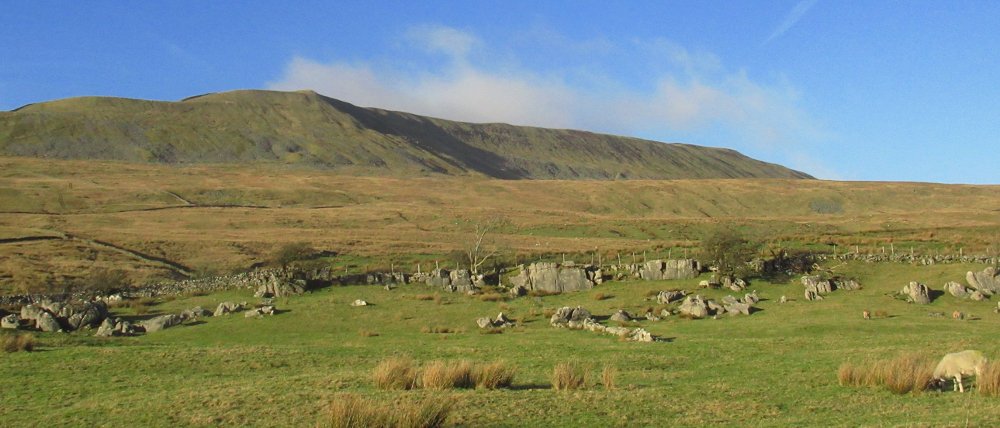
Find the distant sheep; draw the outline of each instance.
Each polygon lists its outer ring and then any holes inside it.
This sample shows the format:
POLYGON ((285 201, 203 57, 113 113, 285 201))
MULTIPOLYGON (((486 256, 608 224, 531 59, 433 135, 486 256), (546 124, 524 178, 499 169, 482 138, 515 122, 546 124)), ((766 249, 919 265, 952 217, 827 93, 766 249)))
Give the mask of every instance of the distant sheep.
POLYGON ((932 381, 936 383, 940 386, 949 379, 954 379, 955 383, 954 388, 964 393, 964 386, 962 382, 963 375, 967 376, 974 375, 978 378, 983 371, 987 362, 987 360, 981 352, 973 350, 967 350, 961 352, 948 354, 944 356, 933 372, 932 381))

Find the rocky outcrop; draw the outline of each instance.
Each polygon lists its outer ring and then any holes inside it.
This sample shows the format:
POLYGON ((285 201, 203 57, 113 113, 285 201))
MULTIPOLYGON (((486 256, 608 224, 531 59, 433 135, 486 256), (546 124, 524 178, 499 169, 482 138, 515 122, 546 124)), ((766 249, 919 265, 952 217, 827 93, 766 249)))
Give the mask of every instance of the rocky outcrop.
POLYGON ((619 309, 616 313, 612 314, 609 320, 619 322, 626 323, 632 321, 632 317, 623 309, 619 309))
POLYGON ((980 272, 975 272, 969 271, 966 275, 966 280, 972 288, 990 294, 1000 293, 1000 277, 997 276, 997 272, 995 268, 991 266, 980 272))
POLYGON ((639 274, 642 279, 647 280, 662 280, 689 279, 697 277, 701 271, 701 266, 698 261, 690 259, 685 259, 681 260, 654 260, 644 263, 641 267, 639 274))
POLYGON ((166 314, 143 321, 139 325, 148 333, 158 331, 181 324, 182 320, 178 315, 172 314, 166 314))
POLYGON ((47 311, 44 311, 40 314, 39 314, 35 320, 36 324, 35 327, 39 330, 45 332, 56 332, 62 330, 59 324, 56 319, 52 314, 47 311))
POLYGON ((657 298, 657 302, 660 304, 666 304, 683 299, 687 295, 687 291, 683 290, 663 290, 658 293, 657 298))
POLYGON ((519 275, 512 277, 509 280, 514 287, 522 287, 528 290, 539 290, 549 292, 567 292, 587 290, 592 289, 595 284, 595 280, 599 278, 602 270, 590 265, 577 265, 572 262, 559 263, 537 262, 526 267, 521 265, 519 275))
POLYGON ((701 295, 695 295, 693 296, 687 296, 678 309, 679 312, 692 318, 704 318, 710 315, 708 300, 701 295))
POLYGON ((274 298, 275 297, 284 297, 303 294, 306 289, 306 281, 302 280, 292 280, 281 278, 276 275, 271 275, 270 279, 266 282, 260 285, 255 292, 254 297, 274 298))
POLYGON ((925 285, 914 281, 910 283, 901 290, 901 293, 907 296, 909 302, 919 304, 926 304, 931 302, 930 293, 930 289, 925 285))
POLYGON ((960 298, 968 298, 972 291, 959 283, 954 281, 951 281, 944 284, 943 289, 950 294, 955 297, 960 298))
POLYGON ((7 329, 18 329, 20 325, 21 318, 16 314, 10 314, 0 319, 0 328, 7 329))
POLYGON ((237 310, 242 306, 232 302, 223 302, 218 305, 216 309, 213 313, 213 316, 220 316, 227 315, 237 310))

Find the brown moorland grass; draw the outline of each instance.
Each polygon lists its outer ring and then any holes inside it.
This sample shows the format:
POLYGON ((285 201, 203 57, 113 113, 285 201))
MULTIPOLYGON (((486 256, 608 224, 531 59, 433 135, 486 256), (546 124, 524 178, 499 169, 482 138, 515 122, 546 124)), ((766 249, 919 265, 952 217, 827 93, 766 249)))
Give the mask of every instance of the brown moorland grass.
POLYGON ((605 389, 612 390, 616 389, 618 373, 618 368, 613 365, 607 365, 603 367, 601 374, 602 384, 605 389))
MULTIPOLYGON (((838 244, 842 249, 858 245, 861 252, 876 252, 893 242, 897 252, 914 245, 922 254, 957 254, 961 245, 966 253, 984 252, 998 229, 993 208, 1000 196, 1000 187, 909 183, 841 182, 809 180, 532 181, 507 181, 468 177, 409 178, 342 175, 270 165, 237 164, 172 166, 95 161, 64 161, 24 158, 0 158, 0 187, 9 190, 0 195, 0 238, 50 236, 57 239, 0 244, 0 267, 10 275, 0 286, 12 291, 44 284, 46 275, 83 277, 93 269, 124 269, 134 283, 152 282, 177 273, 168 265, 94 244, 95 240, 190 267, 208 265, 223 273, 266 261, 274 249, 291 242, 309 242, 316 248, 358 258, 352 272, 367 271, 400 256, 423 255, 441 260, 468 236, 469 220, 482 216, 482 208, 499 198, 509 202, 502 208, 512 227, 497 234, 507 247, 521 254, 575 252, 593 255, 597 246, 606 261, 633 249, 696 247, 699 234, 721 223, 738 221, 744 228, 786 241, 838 244), (818 213, 809 208, 812 201, 839 198, 844 213, 818 213), (59 238, 59 233, 71 233, 77 240, 59 238)), ((403 263, 412 271, 419 259, 403 263)))
POLYGON ((37 345, 37 342, 34 335, 30 334, 4 335, 0 336, 0 349, 7 353, 20 352, 22 351, 27 352, 33 351, 37 345))
POLYGON ((552 387, 556 390, 572 390, 583 389, 586 385, 587 380, 586 369, 582 364, 574 362, 566 362, 554 365, 552 376, 552 387))
POLYGON ((423 373, 421 377, 423 388, 430 390, 441 390, 455 388, 473 388, 476 384, 473 378, 473 372, 474 368, 472 363, 466 360, 448 362, 439 360, 430 363, 423 368, 423 373))
POLYGON ((873 361, 867 364, 857 365, 845 362, 838 368, 837 375, 840 385, 854 387, 883 387, 896 394, 904 394, 912 392, 922 392, 928 387, 936 362, 918 353, 907 353, 893 359, 873 361))
POLYGON ((444 425, 452 409, 453 400, 430 397, 420 401, 414 400, 409 400, 393 403, 382 403, 354 394, 335 394, 327 408, 326 417, 327 427, 334 428, 436 428, 444 425))
POLYGON ((975 384, 976 388, 980 394, 993 397, 1000 396, 1000 361, 992 361, 987 363, 984 369, 976 379, 975 384))
POLYGON ((489 363, 482 363, 476 364, 473 370, 472 377, 476 389, 483 389, 490 390, 502 388, 511 388, 517 371, 516 367, 508 365, 505 361, 499 360, 489 363))
POLYGON ((412 360, 407 358, 390 357, 379 362, 374 371, 372 376, 373 382, 377 388, 385 390, 407 390, 416 388, 418 385, 418 374, 412 360))

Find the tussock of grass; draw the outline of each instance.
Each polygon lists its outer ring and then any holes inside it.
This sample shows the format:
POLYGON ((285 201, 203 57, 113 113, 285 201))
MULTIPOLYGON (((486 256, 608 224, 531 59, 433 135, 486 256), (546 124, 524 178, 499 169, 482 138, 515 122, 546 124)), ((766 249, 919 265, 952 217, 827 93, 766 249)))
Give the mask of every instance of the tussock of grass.
POLYGON ((363 398, 354 394, 338 394, 332 399, 327 411, 327 426, 331 428, 436 428, 444 425, 452 408, 452 400, 429 398, 422 401, 406 401, 398 403, 379 403, 371 399, 363 398))
POLYGON ((935 365, 934 361, 915 353, 909 353, 890 360, 881 360, 865 365, 856 365, 849 363, 842 364, 839 368, 837 374, 840 385, 854 387, 884 387, 893 393, 900 394, 923 391, 927 388, 932 376, 935 365))
POLYGON ((3 335, 0 339, 0 348, 5 352, 10 353, 23 351, 28 352, 33 351, 37 344, 35 337, 31 334, 22 334, 18 335, 3 335))
POLYGON ((503 312, 509 312, 513 310, 513 309, 509 304, 505 303, 500 303, 499 306, 499 310, 503 312))
POLYGON ((615 297, 612 295, 601 292, 598 292, 593 295, 594 299, 599 301, 609 299, 615 297))
POLYGON ((469 361, 463 360, 458 362, 434 361, 424 368, 422 378, 423 388, 430 390, 441 390, 453 388, 471 388, 475 386, 473 379, 473 365, 469 361))
POLYGON ((491 390, 501 388, 509 388, 513 383, 514 377, 517 371, 515 367, 509 366, 504 361, 493 361, 495 362, 477 364, 474 368, 472 376, 476 388, 491 390))
POLYGON ((393 357, 382 360, 376 367, 373 373, 373 382, 377 388, 387 390, 409 390, 417 387, 418 375, 411 359, 405 358, 397 358, 393 357))
POLYGON ((498 293, 486 293, 482 294, 475 295, 477 300, 483 302, 494 302, 503 301, 507 299, 506 295, 498 293))
POLYGON ((602 370, 601 376, 603 385, 605 389, 610 390, 616 389, 616 386, 618 374, 618 370, 616 366, 612 365, 606 365, 602 370))
POLYGON ((890 315, 887 311, 883 310, 876 310, 872 312, 872 317, 875 318, 886 318, 890 317, 890 315))
POLYGON ((1000 361, 993 361, 988 363, 982 372, 976 379, 976 389, 983 395, 995 397, 1000 396, 1000 361))
POLYGON ((490 327, 492 328, 480 329, 480 333, 483 334, 502 334, 504 331, 504 329, 499 327, 490 327))
POLYGON ((535 290, 532 290, 528 291, 528 296, 535 297, 541 297, 557 295, 561 294, 561 293, 557 291, 535 290))
POLYGON ((556 309, 550 308, 545 308, 542 314, 545 318, 551 318, 557 311, 556 309))
POLYGON ((434 299, 436 295, 427 294, 423 294, 419 295, 413 296, 414 300, 423 301, 429 301, 434 299))
POLYGON ((553 370, 552 381, 553 388, 557 390, 571 390, 584 389, 586 382, 586 371, 584 367, 578 363, 562 363, 556 365, 553 370))
POLYGON ((359 336, 362 337, 370 337, 379 336, 379 333, 375 331, 367 329, 360 329, 359 332, 359 336))

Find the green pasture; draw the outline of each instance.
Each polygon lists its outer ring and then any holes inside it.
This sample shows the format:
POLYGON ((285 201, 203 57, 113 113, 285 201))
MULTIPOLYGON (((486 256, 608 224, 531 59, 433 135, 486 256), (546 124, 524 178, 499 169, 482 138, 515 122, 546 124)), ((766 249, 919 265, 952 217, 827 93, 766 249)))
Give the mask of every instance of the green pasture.
MULTIPOLYGON (((641 327, 669 341, 650 343, 621 342, 611 335, 550 328, 544 309, 582 305, 601 319, 622 308, 634 315, 660 305, 645 298, 647 292, 678 287, 719 299, 732 291, 697 289, 699 279, 655 282, 609 282, 585 292, 491 302, 411 284, 388 291, 379 286, 329 287, 300 296, 276 299, 279 315, 246 319, 242 313, 190 323, 139 337, 98 339, 85 332, 67 334, 35 333, 42 345, 38 351, 3 354, 0 375, 4 385, 0 408, 0 427, 100 426, 121 427, 211 426, 312 427, 322 422, 324 407, 337 392, 352 392, 390 402, 399 398, 432 396, 457 403, 447 425, 469 427, 562 426, 695 426, 991 427, 1000 425, 1000 398, 941 391, 899 395, 881 389, 840 387, 835 374, 840 363, 889 358, 911 351, 936 356, 966 349, 979 349, 991 358, 1000 358, 1000 315, 993 313, 997 301, 974 302, 945 295, 921 307, 885 296, 915 279, 937 290, 948 280, 962 281, 967 270, 982 270, 983 265, 940 264, 933 266, 854 263, 830 266, 838 274, 859 278, 865 288, 854 292, 836 291, 821 301, 804 301, 801 284, 751 283, 762 299, 754 315, 685 321, 673 315, 660 322, 640 321, 641 327), (393 356, 410 357, 419 365, 439 360, 505 361, 518 369, 513 388, 507 390, 377 391, 370 382, 371 371, 381 359, 393 356), (591 377, 585 390, 553 391, 549 378, 554 364, 573 360, 588 366, 591 377), (522 324, 499 334, 481 334, 474 321, 480 316, 494 317, 502 310, 522 324), (607 390, 600 383, 600 370, 607 365, 618 367, 617 389, 607 390), (866 309, 889 316, 865 321, 860 314, 866 309), (421 333, 424 328, 445 327, 455 333, 421 333), (374 305, 352 308, 349 303, 360 298, 374 305), (968 315, 965 320, 950 319, 955 309, 968 315), (595 300, 597 291, 614 297, 595 300), (778 303, 783 294, 792 301, 778 303)), ((243 289, 207 295, 158 299, 143 317, 176 312, 197 305, 212 309, 222 301, 259 302, 243 289)), ((134 308, 119 308, 115 315, 138 320, 134 308)))

